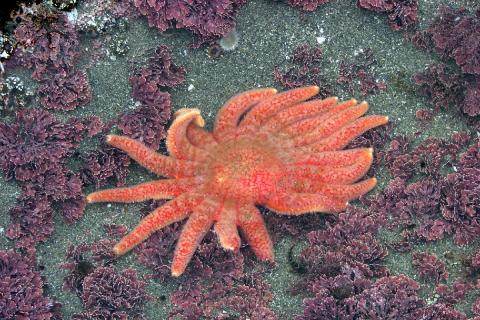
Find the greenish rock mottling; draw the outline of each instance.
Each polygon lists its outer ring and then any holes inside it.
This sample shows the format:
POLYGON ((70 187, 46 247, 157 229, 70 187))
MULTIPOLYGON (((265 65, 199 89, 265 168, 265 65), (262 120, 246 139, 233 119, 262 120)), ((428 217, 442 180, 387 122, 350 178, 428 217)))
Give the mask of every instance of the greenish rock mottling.
MULTIPOLYGON (((316 45, 318 36, 326 39, 321 45, 324 51, 323 72, 341 99, 351 98, 336 82, 339 62, 343 60, 350 61, 360 49, 369 47, 373 50, 377 63, 371 72, 388 85, 385 91, 368 97, 372 113, 388 115, 395 124, 395 132, 412 136, 420 130, 417 142, 428 136, 450 137, 452 133, 467 129, 465 122, 454 112, 442 112, 424 129, 420 129, 415 119, 415 110, 429 107, 425 99, 416 95, 410 81, 413 74, 423 70, 430 64, 440 61, 437 55, 421 51, 405 40, 404 33, 391 31, 387 24, 387 16, 358 9, 353 1, 337 0, 322 6, 312 13, 304 13, 278 1, 250 0, 240 11, 237 19, 238 47, 215 59, 209 57, 206 48, 190 49, 189 45, 193 39, 189 32, 182 30, 170 30, 162 34, 149 27, 143 18, 131 21, 127 31, 119 31, 115 36, 122 40, 121 54, 108 56, 88 71, 92 89, 93 99, 89 105, 71 112, 55 113, 65 119, 71 116, 100 116, 105 122, 136 105, 131 99, 128 79, 133 66, 143 66, 156 47, 163 43, 172 48, 175 63, 187 67, 187 77, 184 84, 171 91, 174 110, 184 107, 199 107, 210 129, 218 110, 227 99, 238 92, 257 87, 279 86, 273 81, 274 66, 286 66, 290 55, 298 45, 306 43, 316 45)), ((48 241, 38 246, 38 265, 45 267, 41 271, 48 285, 45 292, 63 304, 63 312, 66 319, 83 308, 76 295, 62 290, 62 281, 67 272, 58 267, 64 260, 67 247, 71 244, 94 241, 105 237, 102 225, 111 223, 126 224, 130 230, 138 221, 141 204, 97 204, 87 206, 83 218, 72 225, 65 224, 60 216, 55 217, 55 231, 48 241)), ((270 306, 277 312, 291 317, 301 312, 303 295, 291 297, 288 290, 299 278, 288 262, 288 252, 292 245, 291 240, 285 237, 275 244, 276 266, 265 277, 272 286, 273 300, 270 306)), ((147 319, 164 319, 170 310, 168 295, 182 283, 181 279, 167 279, 163 284, 149 279, 148 292, 154 298, 145 305, 147 319)), ((5 238, 5 231, 9 223, 8 211, 14 204, 21 189, 13 182, 0 179, 0 249, 13 248, 13 243, 5 238)), ((479 2, 473 1, 419 0, 419 20, 421 29, 426 27, 442 4, 449 4, 455 7, 464 6, 471 9, 479 2)), ((393 274, 403 273, 417 279, 410 262, 411 254, 396 254, 391 252, 386 261, 393 274)), ((441 256, 447 251, 468 253, 470 248, 453 246, 451 238, 415 249, 431 252, 441 256)), ((127 180, 127 185, 154 179, 154 175, 134 164, 127 180)), ((142 276, 151 272, 136 262, 133 254, 127 254, 118 261, 115 268, 135 267, 142 276)), ((457 263, 446 264, 450 274, 449 283, 453 282, 460 272, 457 263)), ((90 139, 82 144, 81 151, 95 149, 99 139, 90 139)), ((387 242, 398 235, 386 230, 381 237, 387 242)), ((18 74, 31 88, 35 86, 24 71, 18 74)), ((379 187, 384 186, 390 177, 385 173, 379 175, 379 187)), ((432 297, 433 286, 427 284, 422 292, 427 297, 432 297)), ((91 41, 82 39, 83 48, 91 47, 91 41)), ((79 70, 89 62, 82 59, 79 70)), ((307 235, 301 235, 305 245, 307 235)), ((354 96, 361 101, 362 96, 354 96)))

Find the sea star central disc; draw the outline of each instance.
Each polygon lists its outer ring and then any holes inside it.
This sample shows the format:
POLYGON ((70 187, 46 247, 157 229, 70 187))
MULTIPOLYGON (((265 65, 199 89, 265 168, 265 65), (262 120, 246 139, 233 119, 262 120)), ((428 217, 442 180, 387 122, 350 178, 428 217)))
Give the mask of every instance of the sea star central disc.
POLYGON ((208 180, 210 180, 209 189, 220 196, 225 197, 230 197, 238 201, 243 200, 256 201, 261 199, 273 191, 278 180, 281 175, 281 163, 277 156, 278 150, 266 141, 254 141, 242 138, 232 140, 220 146, 213 152, 211 165, 208 169, 208 180))

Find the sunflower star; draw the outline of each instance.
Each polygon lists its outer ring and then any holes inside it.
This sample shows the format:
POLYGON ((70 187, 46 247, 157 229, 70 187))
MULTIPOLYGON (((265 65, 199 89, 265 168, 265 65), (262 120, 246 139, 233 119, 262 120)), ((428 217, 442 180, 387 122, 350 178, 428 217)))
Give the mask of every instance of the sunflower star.
POLYGON ((317 94, 319 89, 316 85, 278 93, 273 88, 250 90, 233 97, 219 110, 212 133, 203 129, 204 121, 197 108, 185 108, 177 111, 166 141, 169 156, 159 154, 137 141, 127 137, 112 135, 107 136, 107 143, 124 151, 142 166, 157 174, 168 178, 140 184, 132 187, 118 188, 95 192, 87 196, 87 202, 136 202, 151 199, 174 199, 153 211, 141 221, 137 227, 114 246, 113 250, 118 255, 122 255, 146 239, 154 232, 170 224, 188 217, 176 246, 171 269, 173 277, 182 274, 199 244, 212 225, 222 247, 227 250, 238 250, 240 246, 239 228, 259 260, 274 261, 273 246, 263 219, 255 205, 263 205, 280 214, 297 215, 313 212, 339 212, 345 209, 349 201, 371 190, 376 184, 376 179, 372 178, 357 182, 368 170, 372 162, 373 148, 361 148, 342 150, 351 140, 368 130, 388 122, 388 116, 362 116, 369 109, 366 102, 359 103, 354 99, 339 103, 336 97, 308 100, 317 94))

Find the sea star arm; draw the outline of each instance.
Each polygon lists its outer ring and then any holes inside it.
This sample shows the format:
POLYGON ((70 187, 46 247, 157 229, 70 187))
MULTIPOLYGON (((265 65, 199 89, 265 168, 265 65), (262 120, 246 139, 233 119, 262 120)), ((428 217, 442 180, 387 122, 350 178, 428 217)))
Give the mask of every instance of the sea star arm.
POLYGON ((374 115, 362 117, 349 124, 337 131, 331 135, 311 145, 313 150, 319 152, 329 150, 338 150, 343 148, 355 138, 359 136, 365 132, 371 129, 388 123, 388 116, 379 116, 374 115))
POLYGON ((293 166, 297 165, 305 165, 328 166, 341 167, 355 164, 359 158, 367 157, 371 158, 373 153, 373 148, 354 148, 352 149, 333 151, 327 151, 316 153, 306 153, 304 149, 294 149, 290 151, 286 150, 285 163, 293 166))
POLYGON ((222 247, 227 250, 234 251, 238 250, 240 246, 240 239, 237 228, 236 204, 232 201, 226 201, 223 206, 214 225, 214 229, 219 239, 219 241, 222 247))
POLYGON ((204 161, 208 156, 207 152, 193 145, 187 137, 187 129, 189 125, 195 125, 202 128, 206 123, 200 114, 200 110, 196 108, 182 108, 175 113, 175 119, 169 128, 166 143, 167 149, 170 155, 178 159, 188 159, 194 161, 204 161))
POLYGON ((190 177, 196 175, 196 163, 192 161, 181 160, 162 155, 147 147, 139 141, 124 136, 108 135, 106 140, 108 144, 120 149, 128 154, 128 155, 142 166, 156 174, 167 177, 190 177))
POLYGON ((277 90, 273 88, 265 88, 263 89, 257 89, 246 91, 235 96, 228 100, 218 113, 216 119, 214 126, 213 135, 218 141, 227 139, 231 134, 235 132, 240 118, 246 111, 256 103, 266 98, 273 96, 277 93, 277 90))
POLYGON ((148 182, 129 187, 108 189, 91 193, 86 197, 87 203, 104 202, 120 202, 127 203, 144 201, 150 199, 170 199, 183 193, 198 183, 195 178, 184 178, 182 179, 167 179, 148 182))
POLYGON ((336 105, 338 101, 338 97, 330 97, 325 99, 317 99, 297 104, 282 110, 277 113, 270 118, 263 124, 261 128, 262 132, 271 133, 278 131, 282 127, 314 114, 316 115, 323 114, 332 108, 336 105))
POLYGON ((129 251, 150 236, 154 232, 168 225, 186 218, 191 210, 202 201, 203 197, 200 195, 193 192, 187 192, 161 206, 153 211, 141 220, 139 224, 128 234, 121 239, 114 247, 113 250, 116 255, 122 255, 129 251))
POLYGON ((365 101, 340 112, 331 114, 329 111, 329 116, 323 119, 321 117, 317 118, 318 122, 314 123, 314 127, 313 130, 307 133, 297 136, 293 138, 293 142, 294 146, 300 146, 307 145, 329 136, 343 127, 347 125, 360 117, 368 111, 368 105, 365 101))
POLYGON ((274 262, 274 256, 273 245, 263 218, 258 209, 252 204, 248 203, 238 204, 238 225, 240 228, 244 237, 259 260, 274 262))
POLYGON ((348 201, 355 199, 368 192, 374 188, 377 182, 376 178, 370 178, 357 183, 346 185, 337 185, 318 183, 311 183, 311 181, 305 180, 300 179, 297 183, 293 191, 301 193, 304 192, 315 193, 331 197, 340 199, 344 199, 348 201))
POLYGON ((326 113, 320 114, 314 114, 311 116, 300 119, 297 121, 292 122, 280 131, 292 137, 299 135, 301 135, 305 132, 311 131, 324 122, 329 120, 332 116, 357 105, 357 99, 351 99, 338 104, 334 108, 326 113))
POLYGON ((176 246, 173 258, 171 270, 172 275, 176 277, 180 276, 184 271, 199 244, 209 230, 213 222, 214 215, 218 208, 219 203, 210 199, 204 199, 204 201, 193 211, 183 228, 176 246))
POLYGON ((344 199, 329 197, 324 195, 307 193, 281 193, 283 194, 278 194, 267 200, 266 205, 268 208, 280 214, 295 215, 299 215, 314 212, 333 213, 342 211, 346 209, 348 202, 344 199))
POLYGON ((244 119, 240 122, 239 127, 241 129, 247 131, 255 132, 257 128, 273 115, 282 110, 292 105, 306 100, 318 94, 319 90, 319 86, 309 86, 311 87, 306 87, 289 90, 278 94, 257 104, 245 115, 244 119))
POLYGON ((355 182, 367 173, 373 161, 373 155, 370 151, 360 156, 354 164, 340 167, 330 167, 326 168, 321 166, 303 165, 291 166, 287 167, 286 176, 290 178, 293 182, 297 178, 307 178, 318 183, 333 184, 349 184, 355 182))

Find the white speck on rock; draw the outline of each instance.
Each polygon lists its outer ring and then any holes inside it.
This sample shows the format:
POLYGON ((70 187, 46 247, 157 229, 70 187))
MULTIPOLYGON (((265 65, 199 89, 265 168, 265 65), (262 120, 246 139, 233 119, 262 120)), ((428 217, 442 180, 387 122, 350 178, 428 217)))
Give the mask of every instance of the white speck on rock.
POLYGON ((316 40, 318 44, 323 44, 325 42, 326 38, 327 37, 322 36, 318 36, 317 35, 316 40))
POLYGON ((72 23, 74 25, 78 18, 78 12, 76 8, 73 8, 72 10, 66 13, 66 14, 68 21, 72 23))
POLYGON ((10 56, 7 51, 4 50, 0 55, 0 58, 7 59, 10 57, 10 56))
POLYGON ((193 84, 190 84, 187 89, 189 92, 193 91, 195 88, 193 84))

